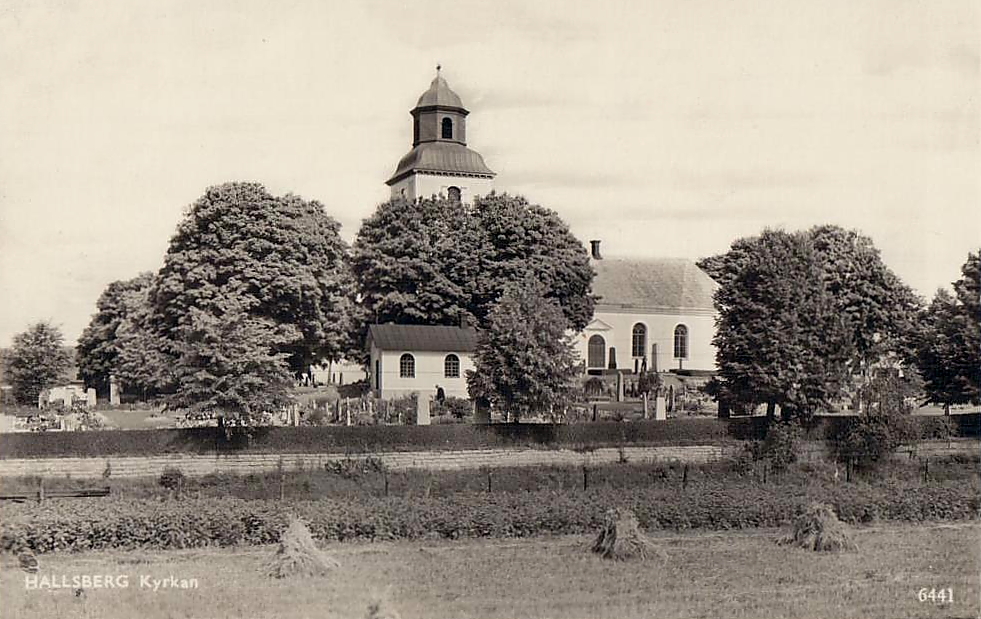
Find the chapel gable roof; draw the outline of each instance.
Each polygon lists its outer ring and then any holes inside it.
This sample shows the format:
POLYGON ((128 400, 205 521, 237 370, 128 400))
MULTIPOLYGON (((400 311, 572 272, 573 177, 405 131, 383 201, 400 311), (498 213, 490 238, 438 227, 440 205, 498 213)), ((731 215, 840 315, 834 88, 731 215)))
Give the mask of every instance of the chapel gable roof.
POLYGON ((714 310, 713 295, 719 285, 690 260, 674 258, 618 259, 614 258, 593 261, 592 265, 596 273, 592 286, 593 294, 598 295, 597 307, 610 306, 622 308, 714 310))
POLYGON ((424 352, 428 351, 439 352, 472 352, 476 349, 477 331, 471 327, 428 325, 399 325, 390 323, 370 325, 369 330, 368 341, 381 350, 412 351, 424 352))

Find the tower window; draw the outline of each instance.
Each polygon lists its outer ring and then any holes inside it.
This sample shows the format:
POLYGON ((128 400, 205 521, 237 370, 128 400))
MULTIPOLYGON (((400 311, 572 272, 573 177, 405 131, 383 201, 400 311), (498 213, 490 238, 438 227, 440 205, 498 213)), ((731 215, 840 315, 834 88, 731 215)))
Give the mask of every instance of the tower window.
POLYGON ((461 202, 461 191, 459 187, 454 186, 450 186, 447 190, 447 194, 450 201, 457 202, 461 202))
POLYGON ((441 134, 443 139, 453 139, 453 123, 451 119, 447 117, 443 117, 441 125, 441 134))

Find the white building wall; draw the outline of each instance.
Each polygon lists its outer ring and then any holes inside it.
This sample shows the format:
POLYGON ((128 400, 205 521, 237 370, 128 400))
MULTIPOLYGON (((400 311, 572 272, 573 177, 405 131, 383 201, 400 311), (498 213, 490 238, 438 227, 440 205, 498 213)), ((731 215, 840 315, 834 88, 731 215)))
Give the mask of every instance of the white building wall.
POLYGON ((652 344, 657 344, 657 367, 660 372, 672 369, 705 370, 716 371, 716 350, 711 341, 715 332, 715 313, 680 313, 629 311, 608 308, 598 305, 594 313, 594 320, 574 338, 575 348, 583 361, 587 360, 588 340, 596 333, 604 338, 606 351, 604 368, 608 367, 610 346, 616 348, 617 369, 631 371, 635 368, 632 354, 632 331, 635 323, 644 323, 647 329, 646 355, 649 369, 653 369, 652 344), (674 357, 674 331, 678 324, 684 324, 688 329, 688 358, 680 360, 674 357))
POLYGON ((447 397, 469 398, 466 383, 466 371, 475 369, 470 353, 456 352, 381 351, 372 345, 370 356, 371 385, 376 395, 384 399, 390 399, 408 395, 417 392, 424 397, 435 396, 437 384, 442 387, 447 397), (403 354, 412 354, 415 360, 415 378, 400 378, 400 359, 403 354), (448 354, 454 354, 460 359, 460 376, 456 378, 449 378, 444 375, 445 359, 448 354), (380 370, 381 388, 379 393, 375 376, 376 367, 380 370))
POLYGON ((403 191, 406 199, 412 201, 419 197, 428 198, 434 195, 447 195, 449 187, 454 186, 459 187, 461 191, 461 202, 470 204, 475 196, 481 196, 489 194, 493 189, 493 179, 469 177, 462 177, 416 173, 409 176, 392 185, 392 199, 401 196, 403 191))

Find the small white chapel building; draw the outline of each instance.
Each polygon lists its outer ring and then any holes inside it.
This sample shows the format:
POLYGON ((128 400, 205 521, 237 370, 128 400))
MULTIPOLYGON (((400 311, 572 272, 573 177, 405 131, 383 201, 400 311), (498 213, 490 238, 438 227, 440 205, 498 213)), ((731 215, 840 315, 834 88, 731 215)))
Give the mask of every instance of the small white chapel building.
POLYGON ((378 397, 388 399, 411 395, 413 393, 435 395, 437 386, 442 387, 447 397, 468 398, 466 372, 475 368, 472 359, 477 341, 477 334, 474 328, 465 326, 403 325, 389 324, 369 325, 367 343, 372 392, 378 397))

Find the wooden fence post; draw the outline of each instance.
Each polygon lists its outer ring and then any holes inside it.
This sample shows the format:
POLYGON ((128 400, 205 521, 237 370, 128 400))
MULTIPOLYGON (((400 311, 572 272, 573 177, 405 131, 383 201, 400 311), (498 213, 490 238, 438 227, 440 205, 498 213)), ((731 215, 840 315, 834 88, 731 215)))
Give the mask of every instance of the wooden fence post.
POLYGON ((689 464, 686 462, 683 469, 683 490, 687 489, 688 482, 689 464))
POLYGON ((583 467, 583 491, 588 491, 588 475, 589 471, 588 466, 584 464, 583 467))

